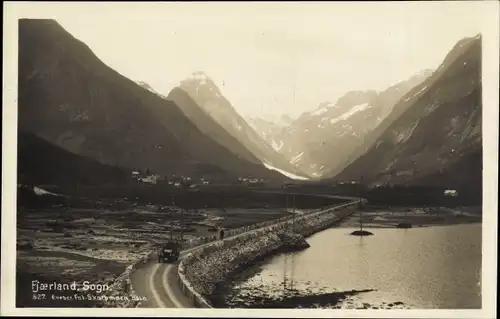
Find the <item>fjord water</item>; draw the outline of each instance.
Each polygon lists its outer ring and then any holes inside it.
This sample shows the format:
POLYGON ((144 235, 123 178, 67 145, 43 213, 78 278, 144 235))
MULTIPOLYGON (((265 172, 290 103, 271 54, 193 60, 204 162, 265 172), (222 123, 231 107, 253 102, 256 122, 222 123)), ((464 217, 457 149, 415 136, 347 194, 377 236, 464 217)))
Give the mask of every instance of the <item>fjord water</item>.
MULTIPOLYGON (((340 306, 342 308, 374 307, 383 308, 394 303, 405 308, 462 308, 481 308, 481 224, 468 224, 401 229, 384 228, 372 229, 374 236, 358 237, 347 235, 354 229, 344 228, 330 228, 307 239, 312 247, 300 252, 277 255, 247 270, 232 286, 227 294, 227 300, 236 300, 247 291, 251 291, 251 295, 273 291, 278 294, 291 287, 309 295, 333 291, 375 289, 375 291, 360 294, 353 298, 344 300, 340 306)), ((227 306, 242 306, 228 302, 227 306)))

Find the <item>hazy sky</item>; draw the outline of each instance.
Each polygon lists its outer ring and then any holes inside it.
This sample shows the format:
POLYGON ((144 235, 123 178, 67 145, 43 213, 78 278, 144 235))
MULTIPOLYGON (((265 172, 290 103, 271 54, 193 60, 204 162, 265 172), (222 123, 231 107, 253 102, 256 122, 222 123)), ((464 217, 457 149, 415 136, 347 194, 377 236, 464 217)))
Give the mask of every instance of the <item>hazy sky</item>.
POLYGON ((436 68, 447 53, 459 39, 481 33, 484 7, 476 2, 442 2, 332 3, 319 2, 299 3, 189 3, 103 4, 66 4, 61 12, 51 11, 52 15, 70 33, 87 44, 101 60, 122 74, 134 80, 147 82, 156 90, 165 95, 182 80, 195 71, 203 71, 211 77, 238 111, 245 116, 287 113, 294 117, 305 111, 314 109, 323 101, 334 101, 349 90, 368 89, 383 89, 426 68, 436 68), (294 81, 296 89, 295 106, 293 100, 294 81))

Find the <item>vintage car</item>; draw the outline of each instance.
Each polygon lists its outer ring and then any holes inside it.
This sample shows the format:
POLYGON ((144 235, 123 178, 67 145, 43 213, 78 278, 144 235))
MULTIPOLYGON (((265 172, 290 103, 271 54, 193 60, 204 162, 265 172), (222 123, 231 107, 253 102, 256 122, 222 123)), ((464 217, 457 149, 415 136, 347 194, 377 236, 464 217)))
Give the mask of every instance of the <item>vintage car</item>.
POLYGON ((162 263, 166 261, 168 262, 177 261, 179 257, 180 251, 180 244, 177 242, 172 241, 161 245, 158 254, 158 263, 162 263))

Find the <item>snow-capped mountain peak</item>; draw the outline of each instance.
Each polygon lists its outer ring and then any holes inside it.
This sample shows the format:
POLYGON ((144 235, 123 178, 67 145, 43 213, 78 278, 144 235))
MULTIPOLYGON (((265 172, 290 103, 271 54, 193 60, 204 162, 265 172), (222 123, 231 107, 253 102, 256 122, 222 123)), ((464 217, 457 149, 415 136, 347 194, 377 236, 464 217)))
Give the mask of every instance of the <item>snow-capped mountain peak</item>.
POLYGON ((311 113, 311 115, 315 115, 315 116, 323 114, 327 112, 328 112, 328 110, 329 106, 321 106, 319 107, 311 113))
MULTIPOLYGON (((249 151, 260 160, 285 170, 292 173, 299 170, 288 162, 284 155, 280 154, 255 130, 255 123, 249 123, 238 113, 229 100, 224 97, 215 83, 208 75, 201 71, 196 71, 180 83, 179 88, 186 92, 200 108, 231 135, 235 138, 249 151)), ((282 116, 281 120, 285 122, 291 122, 291 119, 282 116)))
POLYGON ((392 112, 392 108, 400 98, 404 96, 409 90, 422 82, 430 75, 429 71, 424 70, 408 80, 397 83, 383 91, 369 90, 352 90, 339 97, 334 103, 327 101, 320 103, 317 108, 302 114, 285 127, 279 127, 275 121, 267 120, 251 121, 255 128, 268 143, 277 151, 285 155, 290 164, 313 178, 317 178, 351 160, 350 155, 364 144, 365 138, 392 112))
POLYGON ((191 74, 180 82, 180 87, 185 90, 190 92, 192 94, 199 96, 203 96, 203 99, 208 100, 221 99, 222 95, 219 88, 215 83, 212 78, 202 71, 196 71, 191 74))
POLYGON ((196 71, 192 73, 190 77, 188 77, 188 80, 193 80, 197 81, 201 84, 213 83, 212 79, 204 72, 202 71, 196 71))

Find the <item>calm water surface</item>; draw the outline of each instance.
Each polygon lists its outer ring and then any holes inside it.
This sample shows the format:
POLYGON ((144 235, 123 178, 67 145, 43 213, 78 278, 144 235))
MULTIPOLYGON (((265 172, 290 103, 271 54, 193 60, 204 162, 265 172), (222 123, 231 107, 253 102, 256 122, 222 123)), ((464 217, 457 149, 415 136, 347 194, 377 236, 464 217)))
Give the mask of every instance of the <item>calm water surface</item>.
POLYGON ((373 229, 374 236, 360 238, 348 235, 354 229, 344 228, 332 228, 308 238, 311 247, 301 252, 277 255, 247 270, 233 285, 227 294, 229 299, 233 299, 246 290, 266 294, 272 291, 277 294, 286 289, 293 288, 308 294, 350 290, 375 289, 375 291, 361 294, 343 301, 340 308, 356 308, 363 304, 382 308, 389 303, 403 303, 402 308, 481 308, 480 282, 481 270, 481 224, 466 224, 460 225, 427 227, 408 229, 373 229))

